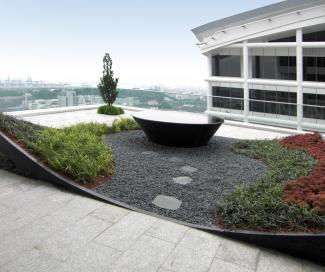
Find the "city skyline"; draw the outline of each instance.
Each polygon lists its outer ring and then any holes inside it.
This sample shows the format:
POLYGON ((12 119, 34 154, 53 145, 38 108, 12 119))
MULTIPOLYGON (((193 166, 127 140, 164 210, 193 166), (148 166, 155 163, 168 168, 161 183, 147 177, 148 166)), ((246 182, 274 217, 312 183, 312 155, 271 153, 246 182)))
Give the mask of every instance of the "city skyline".
POLYGON ((120 85, 131 85, 204 86, 205 66, 206 61, 195 44, 196 40, 190 30, 194 27, 222 17, 251 9, 278 2, 274 0, 254 0, 244 3, 238 0, 222 3, 210 0, 198 3, 165 1, 137 1, 137 3, 125 0, 117 3, 109 1, 105 2, 99 1, 54 1, 56 2, 32 0, 24 3, 16 1, 2 2, 2 15, 0 19, 1 25, 6 26, 2 32, 2 49, 0 53, 1 64, 0 69, 0 79, 4 80, 8 77, 25 79, 29 73, 35 81, 41 80, 52 82, 98 82, 102 69, 102 58, 105 52, 109 52, 113 60, 113 69, 120 80, 120 85))

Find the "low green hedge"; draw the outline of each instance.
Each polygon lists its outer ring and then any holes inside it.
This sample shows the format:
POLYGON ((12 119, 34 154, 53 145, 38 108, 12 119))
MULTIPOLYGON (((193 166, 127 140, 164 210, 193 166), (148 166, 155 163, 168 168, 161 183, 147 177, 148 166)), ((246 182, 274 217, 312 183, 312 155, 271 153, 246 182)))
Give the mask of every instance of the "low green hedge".
POLYGON ((113 133, 125 131, 134 130, 140 129, 140 128, 137 122, 130 118, 118 118, 120 119, 116 119, 109 128, 109 132, 113 133))
POLYGON ((111 129, 108 125, 100 123, 90 122, 92 123, 81 123, 68 127, 64 129, 66 132, 71 133, 76 132, 74 133, 83 132, 87 132, 95 135, 99 137, 103 135, 108 134, 111 130, 111 129))
POLYGON ((99 114, 112 115, 117 115, 124 114, 124 110, 120 107, 116 107, 112 105, 102 105, 104 106, 100 106, 97 111, 99 114))
POLYGON ((278 140, 255 140, 251 141, 242 141, 234 146, 234 151, 265 162, 268 168, 267 173, 248 185, 244 186, 239 186, 230 194, 218 203, 216 208, 219 224, 227 228, 234 229, 250 229, 254 230, 281 231, 299 230, 306 231, 325 227, 325 217, 318 214, 316 211, 299 206, 295 204, 286 202, 282 200, 282 194, 284 183, 289 180, 293 180, 300 176, 304 176, 309 174, 318 161, 305 152, 296 150, 289 150, 282 147, 278 140))
POLYGON ((34 145, 37 139, 40 132, 45 129, 45 127, 34 124, 14 117, 6 114, 0 113, 0 130, 6 132, 6 133, 14 136, 30 150, 34 150, 34 145))
POLYGON ((123 118, 118 119, 113 122, 112 127, 105 124, 93 123, 85 123, 79 124, 63 129, 48 128, 36 125, 4 114, 0 114, 0 130, 12 135, 31 151, 39 155, 44 162, 57 171, 67 175, 76 181, 86 183, 92 182, 98 175, 109 175, 113 173, 114 167, 112 152, 108 146, 104 143, 101 136, 106 134, 128 130, 137 129, 138 127, 136 123, 133 119, 123 118))
POLYGON ((36 150, 45 160, 49 166, 58 171, 66 174, 72 177, 76 180, 86 183, 91 181, 100 174, 103 175, 108 175, 113 173, 113 164, 112 153, 109 147, 104 144, 97 135, 90 130, 85 130, 85 125, 61 130, 49 128, 42 131, 35 145, 36 150))

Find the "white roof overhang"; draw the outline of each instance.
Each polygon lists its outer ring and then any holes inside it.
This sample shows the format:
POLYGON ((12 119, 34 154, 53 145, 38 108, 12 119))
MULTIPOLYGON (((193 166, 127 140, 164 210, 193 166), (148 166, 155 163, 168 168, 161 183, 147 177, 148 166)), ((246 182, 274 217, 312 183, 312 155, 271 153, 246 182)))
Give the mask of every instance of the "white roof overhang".
MULTIPOLYGON (((198 44, 203 54, 207 55, 212 51, 225 46, 247 40, 297 29, 325 23, 325 0, 317 1, 305 1, 305 5, 301 4, 296 6, 292 5, 289 9, 281 10, 277 12, 268 12, 261 13, 264 10, 268 10, 267 7, 256 10, 253 12, 259 11, 260 13, 253 18, 250 18, 246 20, 240 19, 245 13, 229 17, 234 22, 226 24, 222 28, 221 22, 227 19, 220 20, 197 28, 192 30, 200 42, 198 44), (235 24, 236 17, 238 17, 238 22, 235 24)), ((302 2, 299 0, 286 1, 292 4, 295 2, 302 2)), ((282 2, 271 6, 280 6, 282 2)))

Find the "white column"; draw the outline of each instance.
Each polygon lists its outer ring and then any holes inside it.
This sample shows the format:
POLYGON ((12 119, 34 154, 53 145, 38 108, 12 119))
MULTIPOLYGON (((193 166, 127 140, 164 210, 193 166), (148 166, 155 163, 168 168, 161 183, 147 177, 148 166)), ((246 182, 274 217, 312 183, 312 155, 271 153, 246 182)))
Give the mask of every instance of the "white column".
POLYGON ((244 91, 244 122, 248 122, 249 108, 249 89, 248 85, 249 73, 249 53, 247 43, 247 41, 244 41, 243 44, 243 75, 244 83, 243 87, 244 91))
MULTIPOLYGON (((212 107, 212 84, 209 80, 207 83, 207 110, 210 111, 211 111, 212 107)), ((206 56, 207 58, 207 71, 208 77, 211 77, 212 75, 212 58, 211 54, 210 54, 206 56)))
POLYGON ((302 130, 303 109, 303 90, 302 86, 303 78, 303 55, 302 40, 303 36, 302 33, 302 29, 297 29, 296 32, 296 40, 297 44, 296 51, 296 64, 297 84, 298 82, 297 91, 297 128, 298 130, 302 130))

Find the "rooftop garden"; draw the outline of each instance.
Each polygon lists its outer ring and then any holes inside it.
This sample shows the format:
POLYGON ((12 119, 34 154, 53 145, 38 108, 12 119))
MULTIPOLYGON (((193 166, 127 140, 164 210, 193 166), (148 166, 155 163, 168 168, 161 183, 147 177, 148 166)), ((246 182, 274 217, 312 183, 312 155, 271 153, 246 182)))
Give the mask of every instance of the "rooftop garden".
MULTIPOLYGON (((83 185, 74 187, 109 202, 119 202, 123 206, 145 211, 172 218, 236 238, 247 236, 246 240, 267 247, 272 243, 277 244, 279 250, 322 263, 324 234, 325 230, 325 174, 324 165, 325 143, 320 134, 305 134, 270 140, 247 140, 241 141, 226 137, 213 137, 207 146, 188 148, 164 146, 150 141, 134 120, 117 118, 110 126, 96 123, 78 124, 62 129, 49 128, 33 124, 4 114, 0 114, 0 131, 21 147, 33 158, 55 171, 57 176, 61 177, 61 184, 73 188, 76 183, 83 185), (285 244, 279 245, 279 234, 285 239, 285 244), (308 252, 308 247, 313 247, 317 253, 308 252), (295 246, 302 243, 304 247, 296 250, 295 246)), ((1 137, 0 147, 0 168, 22 174, 27 170, 24 164, 19 163, 3 146, 3 142, 1 137)))
MULTIPOLYGON (((63 129, 50 128, 37 125, 0 113, 0 130, 40 161, 62 175, 71 179, 78 183, 96 187, 105 181, 103 186, 94 189, 100 194, 109 195, 127 204, 193 223, 212 225, 228 229, 237 229, 277 232, 325 232, 325 144, 320 134, 308 134, 292 136, 278 140, 253 140, 235 141, 224 138, 215 139, 206 147, 188 149, 167 147, 152 143, 145 138, 143 132, 127 132, 139 128, 135 120, 118 118, 110 125, 94 123, 74 125, 63 129), (153 208, 151 201, 167 188, 169 194, 181 199, 189 205, 183 214, 166 210, 153 208), (188 179, 190 184, 181 186, 172 180, 178 180, 177 176, 188 179), (211 162, 217 163, 215 169, 211 169, 211 162)), ((1 160, 5 159, 2 155, 1 160)))

